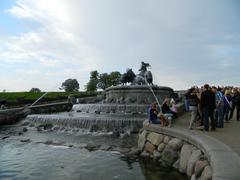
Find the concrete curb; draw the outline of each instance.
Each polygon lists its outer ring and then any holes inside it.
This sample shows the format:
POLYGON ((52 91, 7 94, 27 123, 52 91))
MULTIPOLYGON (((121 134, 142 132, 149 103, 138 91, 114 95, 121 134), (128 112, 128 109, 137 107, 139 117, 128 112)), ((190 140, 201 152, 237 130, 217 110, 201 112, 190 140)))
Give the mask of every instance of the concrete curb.
POLYGON ((215 180, 239 180, 240 178, 240 157, 233 150, 223 143, 210 136, 196 132, 196 131, 176 129, 177 128, 170 128, 162 127, 158 125, 151 124, 149 125, 145 125, 142 127, 146 130, 154 132, 163 134, 181 139, 197 147, 204 152, 208 159, 212 168, 213 176, 212 174, 212 179, 215 180))

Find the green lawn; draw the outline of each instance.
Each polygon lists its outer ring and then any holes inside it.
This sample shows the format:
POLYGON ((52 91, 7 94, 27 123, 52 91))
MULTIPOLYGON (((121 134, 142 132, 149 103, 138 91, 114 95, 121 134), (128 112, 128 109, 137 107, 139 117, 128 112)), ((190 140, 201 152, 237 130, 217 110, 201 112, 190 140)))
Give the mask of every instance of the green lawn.
MULTIPOLYGON (((34 92, 1 92, 0 95, 0 101, 5 100, 7 101, 7 105, 12 106, 16 106, 26 104, 30 104, 32 103, 42 96, 45 92, 36 93, 34 92)), ((41 103, 42 103, 54 101, 62 101, 67 100, 68 96, 71 95, 75 96, 76 97, 84 97, 95 96, 99 93, 87 92, 73 92, 75 93, 67 92, 49 92, 38 102, 41 103)))

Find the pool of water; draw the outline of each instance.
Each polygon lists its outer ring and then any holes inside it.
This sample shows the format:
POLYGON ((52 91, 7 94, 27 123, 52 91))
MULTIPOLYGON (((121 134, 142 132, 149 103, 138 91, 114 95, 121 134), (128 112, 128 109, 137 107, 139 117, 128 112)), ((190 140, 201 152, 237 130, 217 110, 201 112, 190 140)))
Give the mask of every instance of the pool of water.
POLYGON ((111 133, 105 134, 98 133, 88 134, 77 134, 65 132, 48 132, 50 131, 39 132, 33 128, 20 135, 19 134, 23 127, 18 125, 16 126, 6 126, 0 128, 0 179, 13 180, 40 179, 38 180, 48 179, 67 180, 65 179, 90 180, 110 180, 114 179, 133 180, 153 180, 157 179, 176 180, 186 180, 187 178, 175 171, 161 168, 151 163, 144 162, 141 160, 130 160, 123 155, 114 151, 103 151, 99 150, 95 151, 89 151, 83 147, 85 145, 90 143, 102 145, 107 145, 115 147, 133 147, 136 143, 137 137, 133 135, 133 136, 125 138, 117 138, 111 135, 111 133), (61 142, 57 146, 46 141, 61 142), (25 140, 29 138, 29 142, 21 142, 21 140, 25 140))

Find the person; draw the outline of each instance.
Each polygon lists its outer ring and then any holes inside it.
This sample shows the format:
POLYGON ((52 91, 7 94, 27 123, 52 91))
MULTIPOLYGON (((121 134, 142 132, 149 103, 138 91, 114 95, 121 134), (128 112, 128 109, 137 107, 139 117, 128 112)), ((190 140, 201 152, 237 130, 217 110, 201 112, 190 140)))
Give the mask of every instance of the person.
POLYGON ((165 116, 169 116, 168 115, 173 117, 173 118, 177 117, 177 113, 171 110, 170 107, 170 99, 169 98, 165 98, 162 105, 162 111, 165 116))
POLYGON ((227 90, 225 91, 224 100, 224 118, 227 123, 229 120, 228 115, 229 117, 229 113, 232 107, 232 97, 230 91, 231 90, 227 90))
POLYGON ((189 126, 189 129, 193 129, 193 124, 196 123, 198 112, 198 108, 199 100, 197 94, 197 90, 195 89, 193 89, 188 98, 189 104, 189 109, 191 113, 191 118, 189 126))
POLYGON ((219 87, 220 88, 216 88, 214 85, 212 88, 212 91, 215 95, 215 107, 216 105, 215 114, 215 118, 217 125, 218 128, 223 128, 224 126, 224 97, 222 91, 223 90, 219 87))
POLYGON ((177 115, 178 111, 176 103, 176 101, 172 98, 170 101, 171 106, 170 109, 172 111, 176 113, 177 115))
POLYGON ((162 113, 159 113, 158 109, 157 108, 157 102, 153 102, 150 108, 149 109, 149 123, 156 124, 161 124, 162 126, 166 126, 168 125, 166 120, 162 113))
POLYGON ((0 108, 0 110, 4 110, 7 109, 6 106, 6 101, 4 99, 1 103, 0 108))
POLYGON ((240 121, 239 116, 240 118, 240 91, 239 91, 236 89, 235 88, 233 94, 234 94, 232 98, 232 108, 231 108, 229 120, 230 120, 232 119, 235 108, 236 108, 237 111, 236 116, 236 120, 239 121, 240 121))
POLYGON ((153 102, 150 108, 149 109, 149 113, 148 111, 149 117, 149 123, 156 124, 160 124, 160 120, 157 115, 158 115, 157 104, 157 102, 153 102))
POLYGON ((216 106, 215 105, 215 95, 211 90, 209 85, 207 84, 204 85, 204 90, 201 95, 201 99, 200 102, 201 108, 203 112, 204 125, 204 129, 205 131, 209 131, 209 117, 211 120, 211 130, 214 131, 216 130, 216 122, 214 118, 214 110, 216 106))

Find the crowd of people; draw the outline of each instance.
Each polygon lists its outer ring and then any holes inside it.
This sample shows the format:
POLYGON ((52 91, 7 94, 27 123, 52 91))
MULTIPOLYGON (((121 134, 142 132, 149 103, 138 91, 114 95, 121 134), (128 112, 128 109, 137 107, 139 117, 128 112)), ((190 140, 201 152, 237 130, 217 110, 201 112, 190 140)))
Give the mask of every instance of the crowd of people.
POLYGON ((189 129, 193 129, 193 128, 198 126, 203 127, 205 131, 209 131, 210 127, 213 132, 218 128, 223 128, 225 122, 229 122, 233 117, 234 112, 236 111, 236 121, 240 121, 239 116, 240 118, 240 88, 232 87, 218 87, 212 86, 212 87, 207 84, 200 88, 196 87, 191 87, 185 95, 185 106, 186 110, 191 112, 191 117, 189 125, 189 129))
MULTIPOLYGON (((189 89, 185 95, 185 110, 191 112, 191 118, 189 124, 189 129, 199 128, 208 131, 210 130, 214 131, 218 128, 224 128, 224 123, 230 121, 233 117, 234 113, 236 113, 236 120, 240 122, 240 88, 232 87, 217 87, 206 84, 200 88, 196 86, 189 89)), ((157 124, 161 124, 163 126, 171 126, 172 120, 177 117, 177 113, 176 102, 173 98, 166 98, 161 105, 156 102, 153 102, 148 110, 149 119, 149 123, 157 124)))

